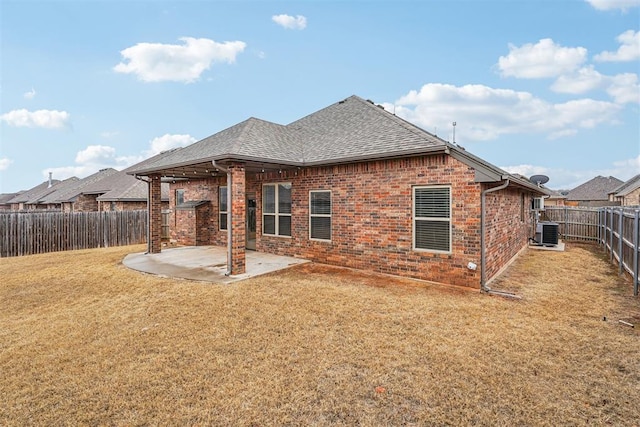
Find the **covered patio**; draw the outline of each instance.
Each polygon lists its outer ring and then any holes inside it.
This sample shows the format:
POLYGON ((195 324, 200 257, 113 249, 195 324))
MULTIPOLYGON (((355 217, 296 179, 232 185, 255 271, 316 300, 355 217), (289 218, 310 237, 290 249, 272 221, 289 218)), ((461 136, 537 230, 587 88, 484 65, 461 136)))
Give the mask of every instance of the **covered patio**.
POLYGON ((166 249, 159 253, 141 253, 129 254, 124 258, 123 263, 126 267, 143 272, 167 277, 226 284, 269 273, 307 262, 309 261, 303 259, 252 251, 246 251, 247 267, 244 273, 231 276, 225 274, 227 270, 227 248, 219 246, 186 246, 166 249))

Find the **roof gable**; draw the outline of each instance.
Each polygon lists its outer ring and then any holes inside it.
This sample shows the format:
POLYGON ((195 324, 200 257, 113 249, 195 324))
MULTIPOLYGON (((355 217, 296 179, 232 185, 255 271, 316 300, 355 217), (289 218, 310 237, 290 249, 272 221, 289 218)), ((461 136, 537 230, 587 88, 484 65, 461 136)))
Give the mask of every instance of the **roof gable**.
POLYGON ((585 201, 608 200, 608 195, 611 191, 613 189, 621 185, 623 181, 611 176, 608 177, 598 176, 576 187, 568 192, 567 196, 567 200, 572 201, 585 201))

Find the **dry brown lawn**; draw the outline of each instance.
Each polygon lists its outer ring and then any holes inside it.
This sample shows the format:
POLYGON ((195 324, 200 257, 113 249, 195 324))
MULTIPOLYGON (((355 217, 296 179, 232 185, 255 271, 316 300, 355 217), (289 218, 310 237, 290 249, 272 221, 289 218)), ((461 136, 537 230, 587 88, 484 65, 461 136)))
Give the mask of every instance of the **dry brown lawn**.
POLYGON ((82 251, 0 259, 0 425, 256 425, 510 425, 640 425, 640 300, 631 296, 631 281, 620 277, 596 247, 569 245, 566 253, 527 251, 493 287, 516 291, 523 299, 513 300, 468 291, 310 264, 230 285, 221 285, 160 278, 131 271, 120 264, 125 254, 143 250, 142 246, 82 251), (636 322, 636 329, 623 325, 620 320, 636 322))

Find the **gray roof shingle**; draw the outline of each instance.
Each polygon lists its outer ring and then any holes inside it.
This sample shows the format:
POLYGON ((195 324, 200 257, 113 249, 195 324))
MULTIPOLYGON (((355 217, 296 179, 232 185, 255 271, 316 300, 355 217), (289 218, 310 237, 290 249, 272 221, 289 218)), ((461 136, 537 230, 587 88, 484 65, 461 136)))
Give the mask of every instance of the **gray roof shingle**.
POLYGON ((105 168, 97 172, 78 181, 76 185, 59 194, 55 200, 56 203, 68 202, 72 202, 79 196, 83 194, 100 194, 110 190, 112 188, 107 179, 118 172, 118 171, 112 168, 105 168))
POLYGON ((622 184, 611 191, 615 196, 619 196, 623 197, 634 191, 640 187, 640 174, 637 175, 622 183, 622 184))
POLYGON ((457 157, 482 168, 497 180, 508 177, 515 183, 545 193, 527 179, 518 178, 456 146, 451 144, 370 102, 354 95, 284 126, 255 118, 251 118, 188 146, 167 154, 155 161, 136 165, 128 170, 129 174, 143 175, 156 172, 168 171, 175 168, 228 159, 255 161, 296 166, 331 164, 396 157, 440 151, 455 152, 457 157))
POLYGON ((567 200, 572 201, 589 201, 608 200, 608 194, 615 188, 621 185, 624 182, 614 177, 610 176, 608 177, 598 176, 576 187, 568 192, 567 196, 567 200))
POLYGON ((18 194, 12 199, 6 202, 10 204, 27 203, 34 203, 41 199, 41 198, 54 191, 54 186, 61 181, 55 179, 50 182, 46 181, 30 189, 18 194))

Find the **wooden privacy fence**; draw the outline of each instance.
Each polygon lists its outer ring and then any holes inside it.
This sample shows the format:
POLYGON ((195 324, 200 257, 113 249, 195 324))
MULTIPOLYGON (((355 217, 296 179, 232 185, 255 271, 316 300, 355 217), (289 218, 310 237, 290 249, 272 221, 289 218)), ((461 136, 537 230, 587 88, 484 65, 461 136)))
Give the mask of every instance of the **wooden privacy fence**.
POLYGON ((25 213, 20 212, 0 213, 0 257, 18 256, 59 251, 138 244, 147 242, 147 210, 142 210, 132 211, 90 212, 74 213, 53 212, 25 213))
POLYGON ((590 241, 597 242, 599 235, 599 219, 598 208, 590 208, 568 207, 561 206, 559 207, 546 207, 543 215, 545 219, 555 222, 559 224, 559 232, 564 240, 583 241, 590 241))
POLYGON ((592 208, 566 207, 545 207, 544 218, 559 224, 559 233, 564 240, 583 241, 591 241, 596 242, 608 252, 611 262, 617 262, 620 274, 627 272, 632 276, 635 296, 639 294, 640 281, 639 276, 640 253, 639 249, 640 241, 640 209, 614 207, 592 208))
POLYGON ((600 230, 599 244, 604 247, 609 254, 611 262, 615 259, 619 266, 620 275, 625 271, 632 275, 634 282, 634 295, 638 296, 639 288, 639 266, 640 262, 639 255, 640 229, 639 231, 640 215, 640 210, 623 209, 619 208, 601 208, 599 213, 600 219, 600 230))

